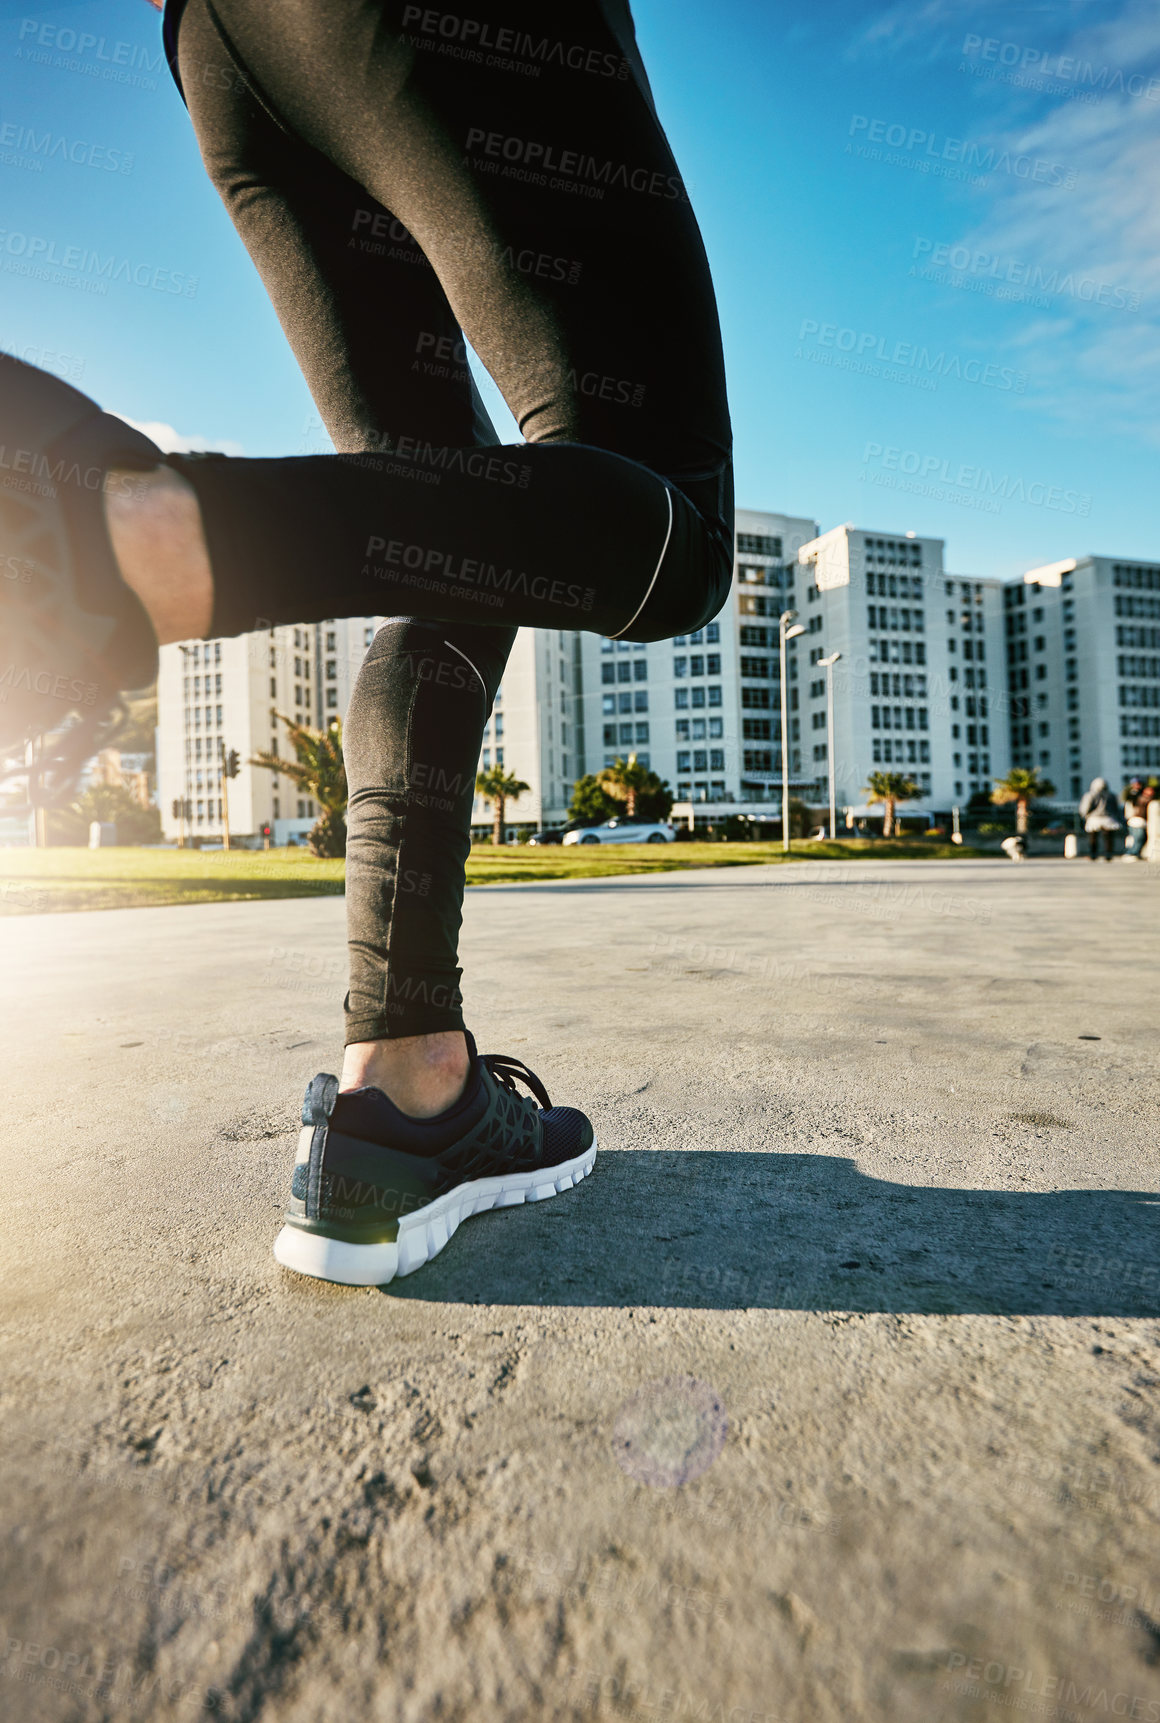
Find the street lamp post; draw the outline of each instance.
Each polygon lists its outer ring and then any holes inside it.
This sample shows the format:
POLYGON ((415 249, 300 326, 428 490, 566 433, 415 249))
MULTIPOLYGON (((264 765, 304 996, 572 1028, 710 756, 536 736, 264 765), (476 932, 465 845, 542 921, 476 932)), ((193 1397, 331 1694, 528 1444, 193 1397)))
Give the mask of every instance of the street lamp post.
POLYGON ((827 709, 827 744, 829 803, 829 833, 831 842, 836 840, 835 752, 834 743, 833 668, 842 655, 836 651, 818 661, 826 671, 827 709))
POLYGON ((781 726, 782 792, 781 820, 783 832, 783 850, 788 852, 790 848, 789 823, 789 776, 787 664, 786 644, 788 640, 805 632, 805 626, 795 620, 798 612, 789 608, 780 615, 779 622, 780 694, 781 726))

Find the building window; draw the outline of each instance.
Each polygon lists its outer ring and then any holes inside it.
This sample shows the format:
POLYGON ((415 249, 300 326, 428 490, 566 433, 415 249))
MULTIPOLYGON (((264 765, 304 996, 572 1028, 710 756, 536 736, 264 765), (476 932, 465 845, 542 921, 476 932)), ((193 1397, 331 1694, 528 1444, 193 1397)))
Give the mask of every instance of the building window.
POLYGON ((673 659, 673 673, 675 678, 682 678, 686 676, 688 666, 686 657, 680 656, 673 659))
POLYGON ((691 756, 689 750, 677 751, 677 768, 678 772, 687 772, 691 770, 691 756))
MULTIPOLYGON (((611 684, 615 682, 615 677, 616 667, 614 663, 608 662, 601 665, 601 679, 603 684, 611 684)), ((612 643, 609 643, 610 648, 612 643)))
POLYGON ((644 712, 648 711, 648 691, 643 689, 638 689, 634 691, 633 705, 635 711, 640 712, 644 712))
POLYGON ((722 689, 721 685, 710 685, 708 689, 708 703, 710 707, 719 707, 723 705, 722 689))
POLYGON ((720 626, 718 622, 713 622, 708 624, 705 630, 705 636, 707 644, 713 644, 719 642, 720 638, 720 626))
POLYGON ((632 667, 634 681, 646 681, 648 676, 648 669, 647 660, 644 659, 634 660, 632 667))
POLYGON ((327 708, 332 710, 337 709, 338 701, 338 692, 336 688, 331 688, 326 690, 326 704, 327 708))
POLYGON ((606 694, 602 696, 602 713, 606 715, 615 713, 616 707, 616 698, 614 694, 606 694))

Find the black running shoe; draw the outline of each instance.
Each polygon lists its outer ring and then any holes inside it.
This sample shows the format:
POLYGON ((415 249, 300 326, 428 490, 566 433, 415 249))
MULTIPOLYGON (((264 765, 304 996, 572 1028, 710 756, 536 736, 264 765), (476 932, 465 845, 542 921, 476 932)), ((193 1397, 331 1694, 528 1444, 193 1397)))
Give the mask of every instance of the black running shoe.
POLYGON ((444 1247, 464 1219, 485 1210, 544 1199, 568 1189, 591 1171, 597 1147, 590 1121, 577 1109, 552 1107, 542 1083, 520 1061, 499 1055, 478 1055, 468 1035, 472 1071, 464 1096, 447 1112, 429 1121, 402 1114, 378 1088, 339 1092, 336 1077, 318 1074, 307 1088, 290 1202, 273 1251, 280 1264, 304 1274, 349 1285, 379 1285, 418 1269, 444 1247), (518 1093, 517 1081, 532 1091, 534 1101, 518 1093))
POLYGON ((110 468, 148 470, 164 462, 164 454, 147 438, 67 384, 7 354, 0 354, 0 756, 14 754, 23 742, 49 733, 60 738, 46 750, 46 777, 57 776, 66 790, 70 773, 98 748, 100 728, 119 707, 121 691, 146 686, 156 674, 157 642, 145 609, 120 574, 106 528, 103 499, 110 468))

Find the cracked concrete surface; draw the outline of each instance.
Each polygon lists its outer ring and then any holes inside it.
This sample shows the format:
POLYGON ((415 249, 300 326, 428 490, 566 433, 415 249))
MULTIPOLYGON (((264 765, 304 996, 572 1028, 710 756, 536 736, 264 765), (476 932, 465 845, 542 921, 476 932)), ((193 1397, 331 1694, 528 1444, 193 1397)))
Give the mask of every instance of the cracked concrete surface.
POLYGON ((342 902, 317 900, 21 918, 0 927, 9 1099, 4 1125, 4 1549, 0 1711, 22 1723, 218 1717, 237 1721, 683 1718, 969 1723, 1007 1709, 1063 1718, 1160 1718, 1160 1237, 1155 1120, 1159 870, 1080 861, 815 864, 472 891, 464 927, 469 1018, 485 1047, 525 1058, 557 1099, 590 1106, 602 1148, 593 1178, 554 1201, 470 1220, 434 1264, 382 1291, 330 1288, 281 1271, 271 1257, 304 1082, 339 1058, 342 902))

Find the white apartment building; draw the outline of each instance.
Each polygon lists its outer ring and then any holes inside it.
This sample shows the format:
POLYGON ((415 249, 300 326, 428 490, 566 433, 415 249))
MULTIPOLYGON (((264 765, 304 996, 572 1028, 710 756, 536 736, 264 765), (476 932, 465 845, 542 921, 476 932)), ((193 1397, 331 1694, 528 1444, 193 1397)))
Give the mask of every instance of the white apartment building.
MULTIPOLYGON (((817 806, 825 802, 830 748, 834 747, 838 806, 861 806, 870 771, 904 769, 922 785, 924 810, 942 813, 990 790, 1012 765, 1036 765, 1056 784, 1056 800, 1074 802, 1096 774, 1118 786, 1133 774, 1160 771, 1160 565, 1090 555, 1029 571, 1021 584, 946 571, 943 539, 843 525, 821 535, 814 520, 763 511, 736 511, 734 581, 726 606, 702 631, 672 641, 638 644, 552 630, 520 629, 482 740, 480 768, 501 765, 531 786, 507 811, 511 827, 565 822, 575 780, 633 752, 704 818, 742 812, 777 817, 781 779, 778 617, 795 608, 806 632, 788 644, 789 765, 793 792, 817 806), (834 735, 829 734, 823 658, 834 652, 834 735)), ((355 678, 381 617, 358 617, 162 648, 158 689, 158 797, 166 838, 179 835, 172 802, 183 797, 192 808, 187 835, 217 842, 222 826, 221 749, 239 751, 242 772, 228 785, 231 833, 251 836, 270 824, 276 844, 309 831, 319 810, 290 780, 245 763, 257 750, 290 751, 275 711, 317 726, 346 713, 355 678)), ((491 831, 491 807, 477 796, 471 819, 476 836, 491 831)))
MULTIPOLYGON (((246 763, 259 750, 291 755, 286 730, 273 716, 276 712, 321 729, 335 716, 345 718, 354 684, 367 649, 385 618, 370 616, 264 630, 231 639, 186 642, 161 648, 158 684, 158 791, 164 837, 176 840, 183 824, 171 808, 183 796, 192 809, 186 836, 220 842, 223 820, 221 750, 238 750, 240 775, 228 783, 230 831, 234 836, 253 836, 269 823, 275 845, 307 834, 321 810, 290 780, 246 763)), ((520 629, 483 740, 479 766, 502 765, 530 785, 530 792, 508 806, 510 824, 562 823, 583 758, 582 709, 576 718, 577 636, 556 631, 520 629)), ((480 835, 491 829, 491 807, 477 796, 472 821, 480 835)))
POLYGON ((1075 803, 1095 776, 1105 777, 1117 793, 1127 779, 1160 771, 1160 564, 1089 555, 1035 568, 1006 589, 1006 650, 1013 764, 1037 767, 1056 786, 1056 800, 1075 803))
POLYGON ((309 832, 321 811, 291 780, 247 763, 259 750, 292 756, 285 727, 277 722, 276 713, 318 727, 345 713, 360 664, 382 618, 362 617, 257 631, 230 639, 183 642, 162 647, 159 656, 157 723, 158 798, 165 838, 177 839, 184 823, 173 811, 174 800, 185 800, 190 810, 185 836, 211 842, 221 840, 223 825, 222 750, 239 752, 240 774, 228 783, 230 834, 253 837, 269 823, 276 845, 309 832))
MULTIPOLYGON (((762 511, 738 510, 736 514, 734 579, 726 606, 705 628, 670 641, 644 644, 616 641, 589 634, 580 637, 579 653, 585 772, 594 773, 631 753, 672 786, 678 802, 695 802, 699 816, 746 812, 773 814, 770 802, 780 802, 780 677, 778 653, 778 616, 794 602, 798 549, 818 535, 815 521, 762 511)), ((797 642, 790 642, 787 661, 790 687, 791 780, 801 790, 802 765, 797 690, 797 642)))
POLYGON ((830 750, 834 749, 836 801, 843 807, 864 805, 869 774, 876 769, 903 770, 922 786, 924 810, 945 811, 991 785, 1008 767, 1008 730, 1003 668, 1002 582, 945 572, 942 541, 905 531, 865 530, 848 524, 833 529, 802 546, 798 553, 806 583, 797 607, 807 632, 803 637, 802 767, 817 779, 817 799, 826 795, 830 750), (818 661, 838 651, 840 658, 833 668, 834 735, 828 731, 826 672, 818 661))
MULTIPOLYGON (((509 826, 550 825, 566 822, 575 781, 585 770, 584 706, 578 695, 580 672, 580 637, 573 632, 519 628, 483 738, 479 765, 482 771, 498 765, 529 785, 529 791, 507 805, 505 818, 509 826)), ((472 812, 473 835, 482 837, 492 830, 493 812, 490 804, 477 795, 472 812)))

